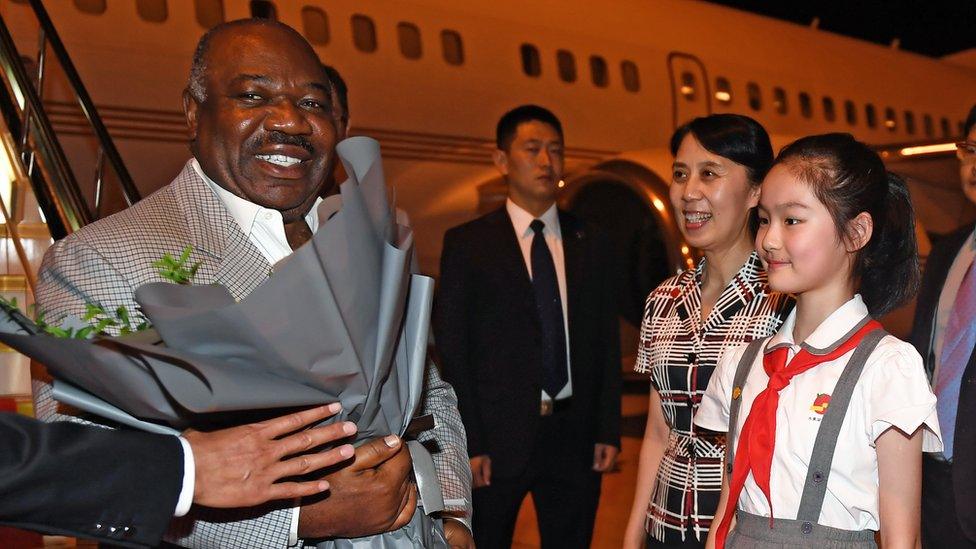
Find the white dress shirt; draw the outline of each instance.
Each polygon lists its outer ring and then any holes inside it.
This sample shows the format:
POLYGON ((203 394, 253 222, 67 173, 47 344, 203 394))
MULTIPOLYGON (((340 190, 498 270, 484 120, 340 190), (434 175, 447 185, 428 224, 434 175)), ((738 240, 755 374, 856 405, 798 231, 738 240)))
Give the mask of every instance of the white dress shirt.
POLYGON ((939 372, 945 332, 956 296, 966 273, 976 257, 976 230, 967 239, 957 254, 949 270, 940 294, 934 326, 933 338, 934 358, 934 367, 932 379, 934 384, 939 372))
MULTIPOLYGON (((923 425, 923 451, 941 451, 942 443, 935 406, 936 400, 927 381, 921 358, 912 345, 889 335, 883 338, 869 357, 854 390, 837 442, 818 524, 848 530, 880 530, 878 462, 874 442, 887 428, 894 427, 910 435, 923 425)), ((775 444, 770 475, 770 494, 776 518, 796 519, 814 444, 823 415, 813 404, 823 395, 831 394, 854 349, 835 360, 822 363, 792 378, 790 384, 781 391, 776 416, 775 444)), ((733 380, 736 368, 746 346, 740 346, 726 353, 719 362, 708 386, 695 419, 695 424, 706 429, 727 433, 733 380)), ((867 315, 867 307, 857 294, 822 322, 802 344, 819 349, 827 349, 844 336, 867 315)), ((737 433, 741 431, 756 396, 767 387, 768 379, 759 353, 742 388, 737 433)), ((769 504, 750 472, 738 501, 738 508, 754 515, 770 516, 769 504)), ((767 346, 788 344, 790 361, 802 347, 793 339, 795 308, 776 334, 767 341, 767 346)))
MULTIPOLYGON (((208 177, 200 167, 195 157, 192 161, 193 167, 227 209, 245 234, 272 266, 293 252, 285 233, 283 219, 279 211, 263 207, 238 196, 223 188, 208 177)), ((318 198, 304 218, 313 234, 319 226, 319 222, 317 210, 323 199, 318 198)), ((300 506, 294 507, 289 539, 289 546, 298 544, 298 527, 300 506)))
MULTIPOLYGON (((570 365, 570 352, 568 322, 567 294, 564 253, 557 208, 554 204, 538 218, 544 223, 543 236, 552 256, 555 267, 562 309, 566 344, 566 351, 567 383, 555 397, 555 400, 561 400, 572 396, 572 381, 570 365)), ((506 199, 506 207, 519 243, 523 258, 530 278, 532 277, 531 254, 531 248, 535 233, 529 225, 535 218, 528 212, 514 203, 511 199, 506 199)), ((542 400, 548 400, 554 399, 542 389, 542 400)))
MULTIPOLYGON (((293 252, 285 233, 283 220, 280 211, 263 207, 238 196, 223 188, 212 180, 202 171, 197 160, 193 158, 192 166, 224 205, 243 231, 272 266, 293 252)), ((304 218, 313 234, 317 229, 319 224, 317 208, 322 201, 319 197, 304 218)))

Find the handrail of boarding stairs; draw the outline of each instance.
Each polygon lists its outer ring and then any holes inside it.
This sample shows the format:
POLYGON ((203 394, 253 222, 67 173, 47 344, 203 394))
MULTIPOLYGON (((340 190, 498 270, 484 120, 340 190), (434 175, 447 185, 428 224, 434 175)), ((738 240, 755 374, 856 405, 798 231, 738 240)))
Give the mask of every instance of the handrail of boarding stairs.
POLYGON ((140 199, 140 195, 74 66, 47 12, 39 0, 28 0, 38 22, 39 32, 36 79, 28 75, 4 20, 0 17, 0 62, 3 68, 2 77, 16 98, 10 96, 6 89, 0 89, 0 107, 12 132, 21 132, 16 136, 21 160, 47 221, 52 237, 58 239, 101 217, 101 207, 104 195, 105 169, 107 163, 115 172, 126 204, 130 206, 140 199), (42 97, 45 73, 48 59, 47 50, 48 45, 59 63, 81 109, 93 132, 99 146, 94 177, 93 209, 86 200, 43 107, 42 97))

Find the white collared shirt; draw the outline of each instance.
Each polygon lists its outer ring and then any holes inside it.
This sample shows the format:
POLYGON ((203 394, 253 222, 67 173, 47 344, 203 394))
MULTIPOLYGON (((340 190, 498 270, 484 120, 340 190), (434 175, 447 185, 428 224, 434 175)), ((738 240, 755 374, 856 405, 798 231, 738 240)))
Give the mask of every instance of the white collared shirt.
MULTIPOLYGON (((545 224, 543 235, 554 261, 562 308, 566 345, 567 383, 553 399, 561 400, 572 396, 572 379, 570 365, 570 352, 568 322, 567 293, 564 254, 557 207, 554 204, 538 218, 545 224)), ((532 275, 531 256, 531 248, 535 233, 529 225, 536 217, 514 203, 511 199, 506 199, 506 208, 512 223, 530 279, 532 275)), ((553 398, 542 390, 542 400, 549 400, 553 398)))
MULTIPOLYGON (((236 221, 245 234, 272 266, 293 252, 287 240, 281 213, 277 210, 266 208, 240 197, 225 189, 212 180, 204 173, 195 157, 191 162, 197 173, 207 184, 236 221)), ((322 200, 318 198, 304 218, 313 233, 317 230, 319 223, 317 209, 322 200)))
MULTIPOLYGON (((819 524, 847 530, 879 530, 879 478, 875 441, 890 426, 910 434, 923 425, 923 451, 941 451, 942 443, 935 407, 936 399, 929 388, 921 358, 912 345, 889 335, 883 338, 869 357, 854 390, 837 442, 820 517, 819 524)), ((770 476, 770 493, 776 518, 796 518, 814 444, 823 414, 823 395, 831 393, 854 351, 852 350, 835 360, 826 362, 795 376, 781 392, 776 415, 775 445, 770 476)), ((734 373, 746 346, 740 346, 726 353, 719 362, 703 398, 694 423, 700 427, 727 433, 734 373)), ((869 312, 860 296, 856 295, 822 322, 802 344, 818 349, 828 349, 859 323, 869 312)), ((756 396, 767 387, 768 380, 759 353, 742 388, 736 432, 740 433, 756 396)), ((769 505, 750 472, 738 502, 738 508, 752 514, 770 517, 769 505)), ((790 361, 801 348, 793 339, 796 309, 765 346, 788 345, 790 361)))
POLYGON ((957 254, 949 270, 941 291, 935 319, 933 337, 934 354, 933 385, 938 378, 938 374, 941 364, 941 356, 943 347, 945 331, 948 325, 951 311, 965 275, 976 256, 976 230, 967 239, 957 254))

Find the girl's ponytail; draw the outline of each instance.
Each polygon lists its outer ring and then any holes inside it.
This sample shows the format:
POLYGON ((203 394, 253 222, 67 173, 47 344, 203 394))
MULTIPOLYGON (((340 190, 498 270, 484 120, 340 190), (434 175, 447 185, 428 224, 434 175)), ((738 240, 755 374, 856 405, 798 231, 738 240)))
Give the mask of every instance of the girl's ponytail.
POLYGON ((886 172, 887 192, 878 213, 871 212, 874 224, 873 236, 863 251, 863 264, 860 280, 859 290, 873 316, 879 316, 896 308, 913 297, 918 289, 920 278, 915 220, 909 192, 905 181, 896 174, 886 172))

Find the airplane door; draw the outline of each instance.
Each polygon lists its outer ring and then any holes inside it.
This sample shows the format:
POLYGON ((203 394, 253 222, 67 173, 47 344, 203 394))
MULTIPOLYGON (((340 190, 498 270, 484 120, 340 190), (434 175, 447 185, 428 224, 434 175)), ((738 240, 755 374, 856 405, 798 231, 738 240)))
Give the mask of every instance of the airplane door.
POLYGON ((668 64, 672 95, 672 103, 673 125, 675 129, 679 126, 698 116, 705 116, 711 113, 710 96, 710 87, 705 66, 695 55, 679 52, 671 52, 668 57, 668 64))

